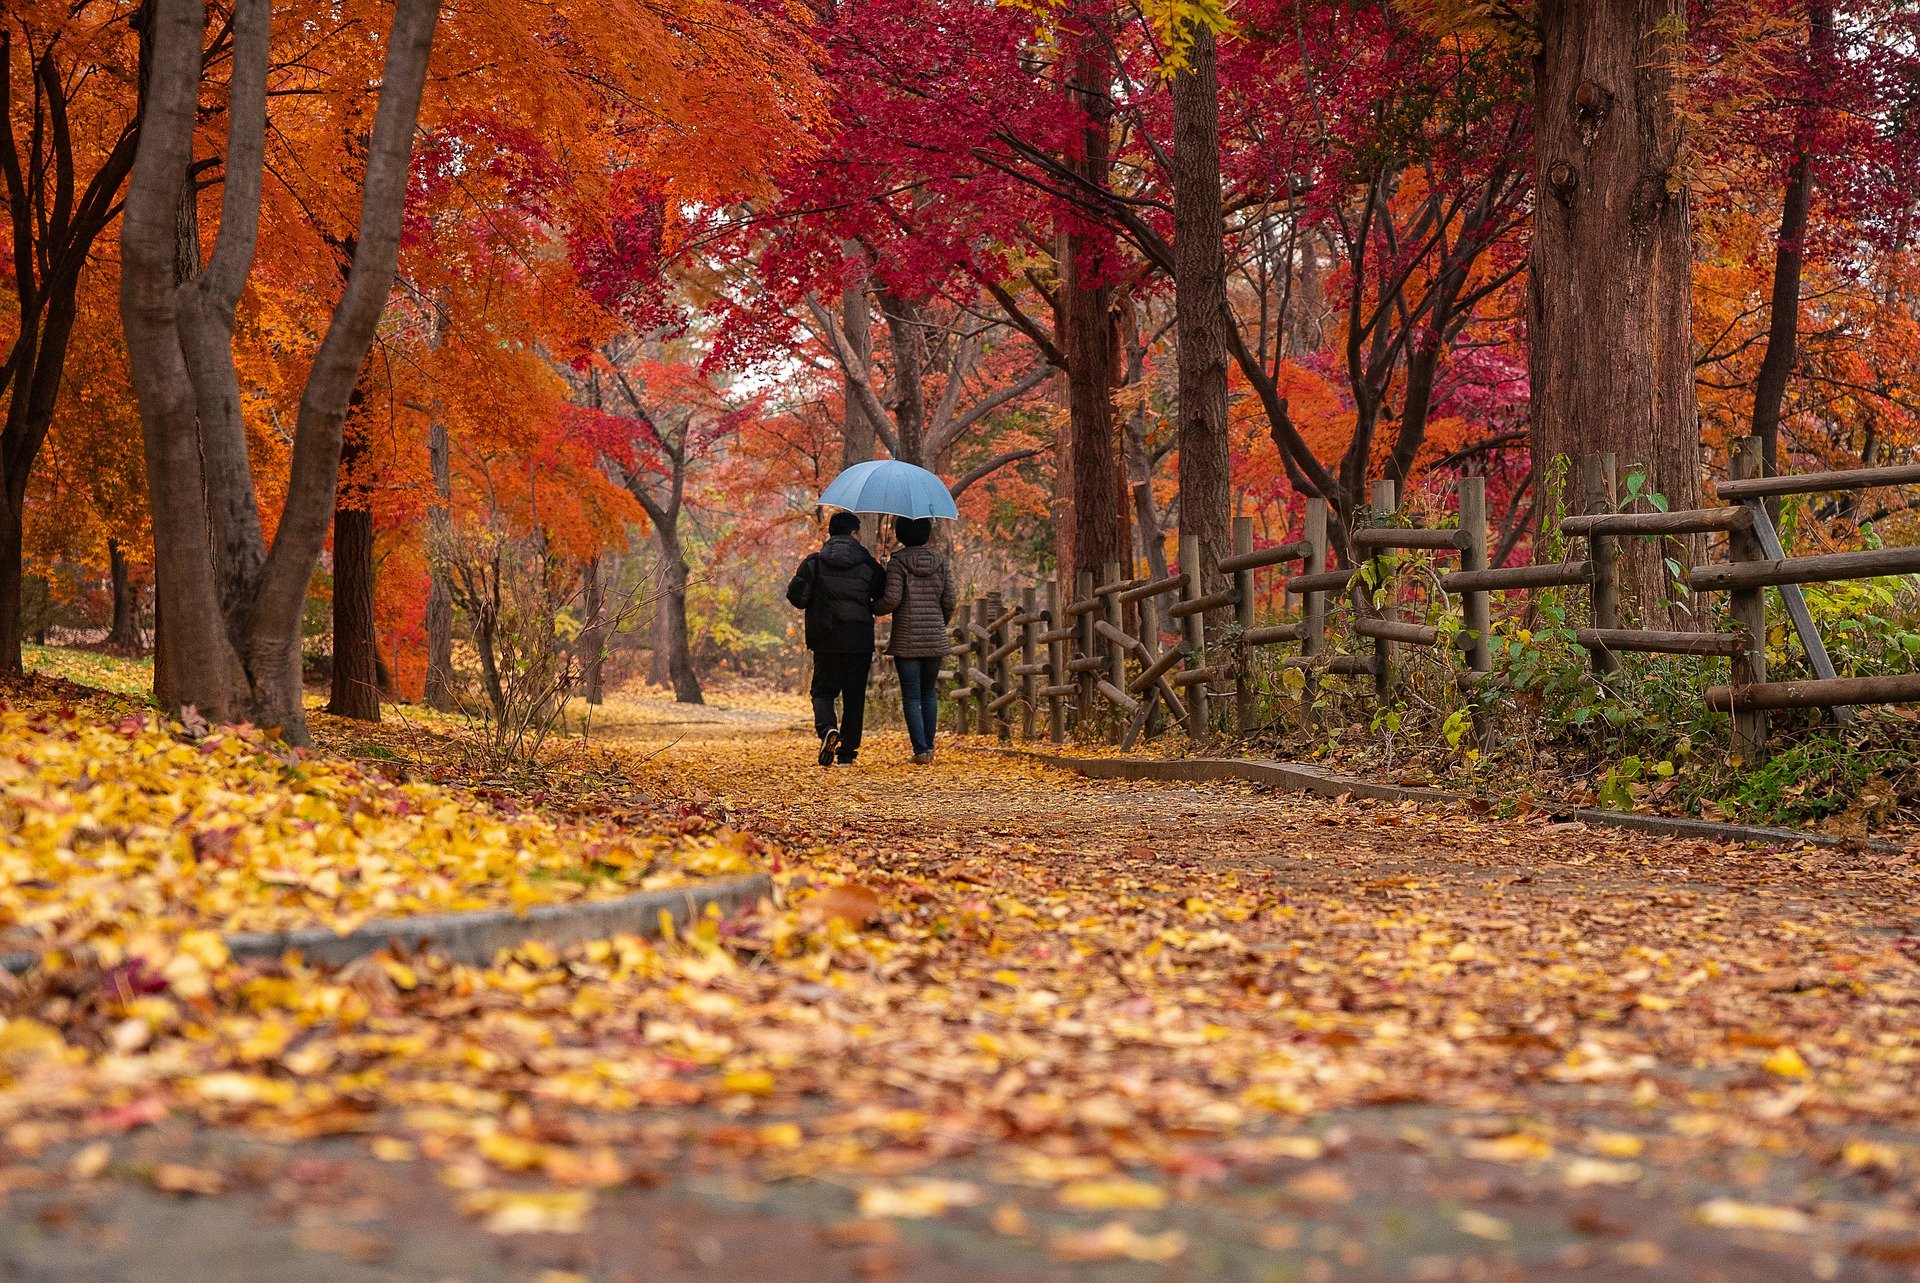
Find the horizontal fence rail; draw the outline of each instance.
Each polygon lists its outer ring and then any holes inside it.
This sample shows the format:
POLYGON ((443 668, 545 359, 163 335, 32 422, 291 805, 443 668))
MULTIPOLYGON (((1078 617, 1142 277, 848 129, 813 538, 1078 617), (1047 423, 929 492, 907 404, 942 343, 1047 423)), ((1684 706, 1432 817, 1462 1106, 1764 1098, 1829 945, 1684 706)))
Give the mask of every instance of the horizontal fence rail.
POLYGON ((1837 678, 1797 585, 1920 571, 1920 548, 1888 548, 1800 557, 1784 556, 1764 498, 1920 484, 1920 465, 1762 477, 1756 441, 1740 442, 1718 495, 1732 504, 1677 511, 1617 511, 1612 455, 1580 460, 1581 511, 1558 522, 1558 534, 1585 543, 1584 555, 1524 566, 1490 567, 1485 481, 1471 476, 1460 481, 1457 526, 1408 526, 1399 513, 1394 482, 1378 482, 1343 551, 1330 547, 1327 501, 1309 499, 1300 537, 1257 549, 1250 517, 1232 521, 1232 547, 1208 569, 1196 536, 1180 537, 1178 570, 1157 578, 1132 576, 1118 563, 1080 575, 1065 603, 1057 584, 984 594, 957 614, 953 627, 954 685, 948 692, 963 729, 1011 737, 1018 712, 1019 734, 1036 739, 1043 705, 1047 737, 1059 744, 1073 730, 1102 733, 1125 747, 1174 723, 1199 743, 1228 723, 1243 734, 1255 727, 1261 650, 1291 646, 1273 667, 1301 674, 1310 697, 1326 677, 1370 677, 1379 708, 1393 699, 1401 649, 1457 650, 1465 659, 1461 690, 1503 690, 1508 682, 1492 672, 1491 594, 1568 587, 1585 590, 1590 621, 1574 633, 1601 679, 1618 668, 1618 653, 1654 653, 1731 661, 1731 681, 1704 690, 1707 708, 1732 714, 1734 747, 1751 761, 1764 753, 1769 709, 1826 708, 1845 718, 1848 705, 1920 701, 1920 675, 1837 678), (1727 592, 1731 631, 1663 631, 1622 626, 1617 563, 1621 539, 1724 533, 1729 560, 1681 568, 1679 579, 1696 593, 1727 592), (1816 677, 1806 681, 1767 681, 1765 589, 1776 587, 1816 677), (1426 603, 1428 619, 1404 618, 1394 570, 1399 553, 1430 553, 1459 564, 1434 567, 1439 601, 1426 603), (1261 571, 1299 613, 1281 622, 1262 622, 1257 615, 1261 571), (1351 613, 1347 632, 1365 653, 1331 654, 1326 624, 1335 608, 1351 613), (1336 552, 1350 564, 1328 566, 1336 552))

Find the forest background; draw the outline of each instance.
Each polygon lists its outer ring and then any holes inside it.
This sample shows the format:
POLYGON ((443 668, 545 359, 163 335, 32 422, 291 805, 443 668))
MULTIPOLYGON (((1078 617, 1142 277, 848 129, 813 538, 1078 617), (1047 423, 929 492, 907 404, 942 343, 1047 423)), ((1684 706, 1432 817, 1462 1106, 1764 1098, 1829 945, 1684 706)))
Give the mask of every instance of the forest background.
MULTIPOLYGON (((1204 570, 1225 551, 1229 518, 1251 515, 1261 544, 1286 542, 1315 494, 1347 525, 1378 478, 1397 480, 1414 511, 1447 512, 1459 477, 1487 478, 1497 565, 1525 561, 1564 502, 1565 457, 1612 448, 1640 494, 1694 507, 1748 434, 1778 472, 1920 459, 1920 9, 1902 0, 1477 5, 1448 0, 1243 0, 1242 4, 863 0, 281 5, 150 0, 13 0, 5 20, 7 255, 0 545, 0 670, 37 640, 161 651, 161 702, 219 707, 170 680, 152 586, 168 579, 178 491, 152 484, 160 379, 136 295, 147 280, 207 302, 231 353, 230 415, 192 358, 185 371, 194 505, 205 504, 239 686, 231 716, 276 708, 257 648, 276 582, 298 584, 300 667, 342 714, 377 719, 382 698, 473 708, 510 747, 580 694, 641 675, 690 702, 720 672, 794 682, 802 656, 780 589, 820 532, 813 498, 849 462, 893 456, 939 471, 962 510, 948 547, 969 591, 1122 563, 1164 575, 1180 529, 1200 536, 1204 570), (391 287, 380 289, 381 191, 390 194, 391 287), (337 478, 323 463, 329 385, 336 392, 337 478), (417 122, 396 106, 409 64, 419 80, 417 122), (295 535, 309 530, 319 572, 302 580, 295 535), (165 62, 186 34, 198 33, 198 65, 165 62), (354 317, 364 320, 366 360, 349 360, 354 317)), ((1898 577, 1820 602, 1873 672, 1920 666, 1920 593, 1898 577)), ((1920 539, 1920 520, 1897 493, 1789 510, 1790 543, 1806 551, 1920 539)), ((1630 555, 1634 614, 1653 625, 1694 626, 1655 544, 1630 555)))

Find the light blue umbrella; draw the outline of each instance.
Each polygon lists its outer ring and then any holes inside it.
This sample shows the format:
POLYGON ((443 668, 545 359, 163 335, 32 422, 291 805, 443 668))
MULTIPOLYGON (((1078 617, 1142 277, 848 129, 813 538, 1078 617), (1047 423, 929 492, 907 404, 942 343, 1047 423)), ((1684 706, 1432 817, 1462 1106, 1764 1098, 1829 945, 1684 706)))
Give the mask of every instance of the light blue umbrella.
POLYGON ((859 513, 878 513, 913 518, 934 517, 958 519, 957 507, 945 483, 930 470, 897 460, 878 460, 859 463, 842 471, 819 498, 818 504, 859 513))

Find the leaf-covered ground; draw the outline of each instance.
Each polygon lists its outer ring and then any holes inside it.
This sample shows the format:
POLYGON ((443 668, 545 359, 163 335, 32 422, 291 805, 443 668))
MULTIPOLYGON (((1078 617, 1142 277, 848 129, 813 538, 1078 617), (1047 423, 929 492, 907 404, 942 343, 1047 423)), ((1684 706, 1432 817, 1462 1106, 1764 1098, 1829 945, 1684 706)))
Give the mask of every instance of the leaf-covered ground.
POLYGON ((369 919, 615 895, 750 867, 748 846, 735 835, 557 824, 523 798, 478 799, 471 791, 385 774, 342 757, 302 751, 246 728, 190 736, 137 708, 64 702, 29 688, 0 706, 0 942, 6 949, 85 955, 103 963, 194 970, 221 952, 211 933, 325 925, 347 931, 369 919))
POLYGON ((243 1277, 784 1278, 1900 1278, 1920 1262, 1915 1029, 1920 1005, 1912 856, 1729 848, 1435 810, 1328 803, 1235 787, 1097 784, 984 752, 946 752, 931 769, 897 765, 905 747, 883 735, 853 770, 819 771, 805 737, 730 724, 713 736, 635 724, 621 750, 634 791, 684 803, 689 823, 740 829, 770 843, 782 903, 659 947, 622 939, 559 955, 532 947, 485 970, 387 956, 329 974, 291 966, 210 966, 203 994, 82 965, 25 979, 0 1030, 0 1182, 16 1192, 3 1251, 29 1275, 57 1260, 112 1278, 160 1225, 184 1234, 170 1252, 245 1244, 243 1277))

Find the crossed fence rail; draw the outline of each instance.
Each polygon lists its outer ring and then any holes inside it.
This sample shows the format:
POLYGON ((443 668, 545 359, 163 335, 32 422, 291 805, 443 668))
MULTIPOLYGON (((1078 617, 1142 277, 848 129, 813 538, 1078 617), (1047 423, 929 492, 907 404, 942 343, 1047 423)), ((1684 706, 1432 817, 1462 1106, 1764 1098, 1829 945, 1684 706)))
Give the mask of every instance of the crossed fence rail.
POLYGON ((1467 663, 1460 682, 1470 691, 1492 681, 1491 594, 1557 587, 1585 588, 1590 623, 1575 633, 1598 677, 1618 671, 1620 651, 1730 659, 1730 682, 1705 689, 1707 707, 1732 714, 1733 749, 1748 761, 1765 754, 1769 710, 1818 707, 1847 719, 1851 705, 1920 701, 1920 674, 1839 678, 1798 586, 1920 571, 1920 547, 1898 547, 1801 557, 1786 557, 1766 504, 1777 497, 1920 484, 1920 464, 1763 477, 1757 440, 1738 444, 1717 506, 1678 511, 1618 512, 1611 454, 1580 460, 1581 513, 1561 519, 1559 533, 1584 545, 1584 556, 1522 566, 1490 568, 1484 478, 1461 479, 1457 527, 1423 528, 1398 525, 1395 483, 1375 483, 1370 511, 1349 538, 1351 564, 1330 567, 1326 500, 1309 499, 1299 540, 1255 549, 1251 518, 1234 519, 1232 553, 1219 561, 1214 585, 1201 582, 1198 539, 1182 535, 1178 571, 1161 578, 1129 578, 1118 563, 1079 576, 1072 599, 1061 604, 1056 584, 983 594, 955 615, 953 700, 961 731, 1012 736, 1036 739, 1043 705, 1048 739, 1060 744, 1075 727, 1097 727, 1128 748, 1153 726, 1156 706, 1200 743, 1226 720, 1216 705, 1230 702, 1235 731, 1253 731, 1258 709, 1253 653, 1265 647, 1298 647, 1281 665, 1302 671, 1310 688, 1329 677, 1371 677, 1375 700, 1383 707, 1393 698, 1400 648, 1458 647, 1467 663), (1731 631, 1664 631, 1623 627, 1617 562, 1622 538, 1725 534, 1728 560, 1683 568, 1680 580, 1695 593, 1728 592, 1731 631), (1371 591, 1391 582, 1385 558, 1402 551, 1451 553, 1459 563, 1436 579, 1458 628, 1404 619, 1396 593, 1371 591), (1766 588, 1776 589, 1816 677, 1802 681, 1768 681, 1766 588), (1299 599, 1297 617, 1263 625, 1256 617, 1256 573, 1299 562, 1284 582, 1285 598, 1299 599), (1343 605, 1353 613, 1350 631, 1367 646, 1361 653, 1329 653, 1328 614, 1343 605))

